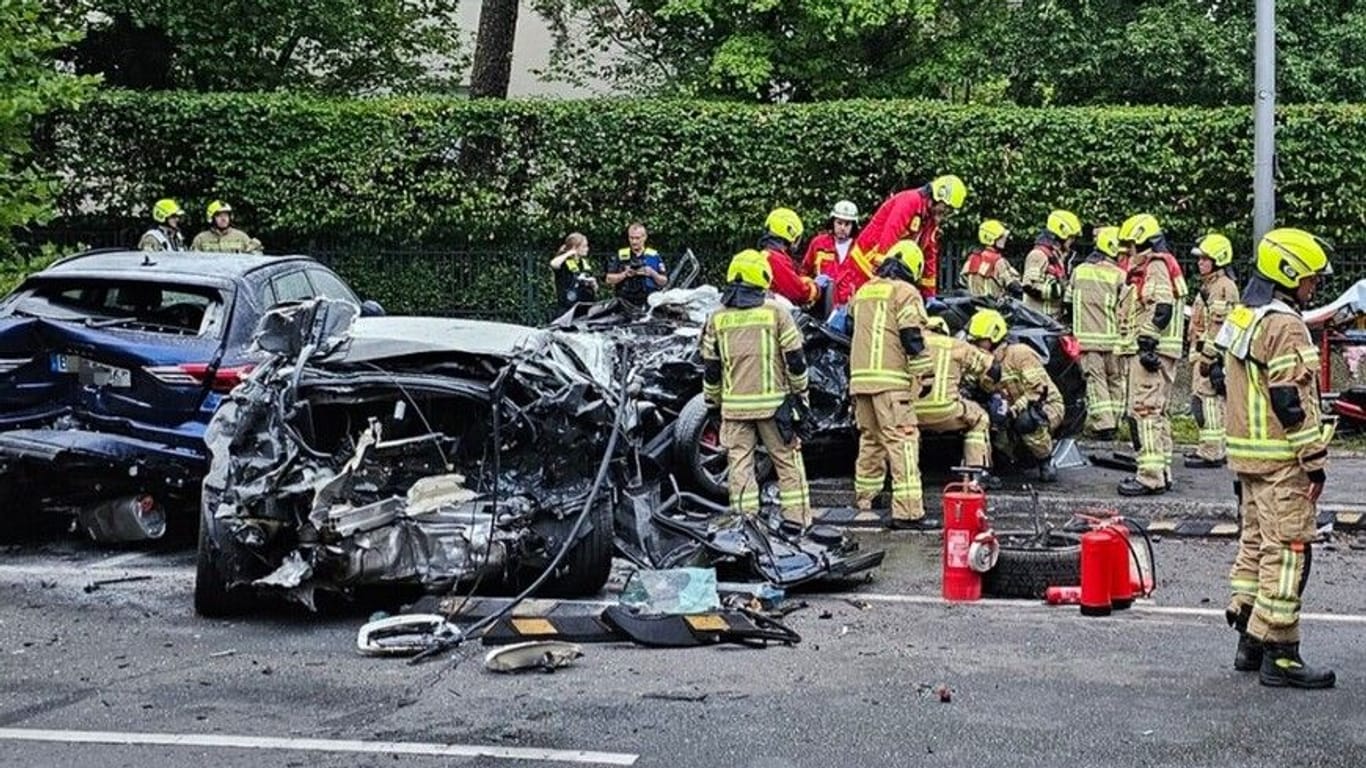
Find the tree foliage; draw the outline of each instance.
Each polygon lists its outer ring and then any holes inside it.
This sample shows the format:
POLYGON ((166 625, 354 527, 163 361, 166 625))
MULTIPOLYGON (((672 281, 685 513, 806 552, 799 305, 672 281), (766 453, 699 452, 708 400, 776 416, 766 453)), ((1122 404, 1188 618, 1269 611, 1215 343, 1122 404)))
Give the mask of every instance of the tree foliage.
POLYGON ((463 66, 460 30, 457 26, 458 0, 218 0, 212 4, 158 0, 43 0, 72 24, 85 25, 85 39, 68 50, 66 55, 79 71, 103 74, 109 84, 128 88, 212 91, 310 90, 334 93, 401 92, 449 88, 463 66))

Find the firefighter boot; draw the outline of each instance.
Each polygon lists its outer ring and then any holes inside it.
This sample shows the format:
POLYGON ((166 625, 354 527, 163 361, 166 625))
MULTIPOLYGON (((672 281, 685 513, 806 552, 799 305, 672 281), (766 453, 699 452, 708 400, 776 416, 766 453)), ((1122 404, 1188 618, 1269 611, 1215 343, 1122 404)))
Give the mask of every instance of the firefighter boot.
POLYGON ((1056 482, 1058 478, 1057 471, 1050 459, 1042 459, 1039 465, 1039 478, 1042 483, 1052 483, 1056 482))
POLYGON ((1331 670, 1314 668, 1305 664, 1299 655, 1299 643, 1279 644, 1264 643, 1265 650, 1260 671, 1260 683, 1265 686, 1278 687, 1291 687, 1303 689, 1319 689, 1330 688, 1335 685, 1335 673, 1331 670))
POLYGON ((1230 627, 1234 628, 1239 634, 1233 665, 1235 670, 1246 672, 1260 670, 1263 661, 1264 647, 1261 641, 1247 633, 1247 624, 1250 618, 1251 606, 1245 607, 1239 612, 1225 611, 1226 619, 1230 627))

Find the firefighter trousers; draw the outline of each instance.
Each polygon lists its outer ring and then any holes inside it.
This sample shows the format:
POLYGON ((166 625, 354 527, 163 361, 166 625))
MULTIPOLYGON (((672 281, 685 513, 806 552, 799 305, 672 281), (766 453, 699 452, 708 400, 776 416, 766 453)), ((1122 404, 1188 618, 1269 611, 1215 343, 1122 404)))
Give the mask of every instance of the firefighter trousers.
POLYGON ((991 453, 989 446, 990 420, 985 410, 977 402, 961 399, 929 411, 922 410, 926 403, 917 404, 916 414, 919 430, 927 432, 952 432, 965 431, 962 465, 973 467, 989 468, 991 453))
POLYGON ((890 463, 892 486, 892 515, 894 519, 913 520, 924 517, 924 512, 919 464, 919 437, 912 395, 908 390, 897 390, 870 395, 854 394, 855 417, 859 432, 859 448, 855 471, 856 506, 862 510, 870 509, 874 498, 882 491, 890 463))
POLYGON ((1175 376, 1176 361, 1159 355, 1160 367, 1158 371, 1149 371, 1142 366, 1139 355, 1130 358, 1128 376, 1128 408, 1137 431, 1137 480, 1146 487, 1156 489, 1165 487, 1170 478, 1173 448, 1170 421, 1167 414, 1169 400, 1175 376))
POLYGON ((1265 642, 1278 643, 1298 643, 1301 596, 1310 572, 1312 540, 1316 532, 1316 508, 1310 499, 1310 483, 1304 471, 1296 464, 1289 465, 1261 475, 1239 473, 1241 530, 1238 550, 1230 576, 1232 596, 1229 611, 1239 612, 1250 606, 1252 610, 1247 633, 1265 642))
POLYGON ((1048 423, 1041 426, 1031 433, 1020 435, 1013 427, 993 433, 997 447, 1001 453, 1018 457, 1018 449, 1021 445, 1036 461, 1042 461, 1050 458, 1054 447, 1052 432, 1060 426, 1065 415, 1063 407, 1047 403, 1042 406, 1048 423))
POLYGON ((1092 432, 1115 430, 1125 409, 1125 372, 1121 358, 1110 352, 1084 352, 1079 362, 1086 382, 1087 412, 1086 429, 1092 432))
POLYGON ((757 515, 760 510, 761 495, 759 482, 755 472, 755 450, 761 440, 772 461, 778 477, 779 503, 784 520, 807 526, 812 522, 808 485, 799 441, 794 439, 790 444, 783 440, 773 418, 760 420, 722 420, 720 432, 721 446, 727 450, 728 464, 728 486, 731 511, 747 515, 757 515))
POLYGON ((1225 406, 1225 400, 1216 394, 1208 376, 1200 373, 1200 362, 1192 364, 1192 390, 1191 409, 1193 417, 1199 429, 1199 443, 1196 453, 1201 458, 1213 461, 1226 459, 1225 406))

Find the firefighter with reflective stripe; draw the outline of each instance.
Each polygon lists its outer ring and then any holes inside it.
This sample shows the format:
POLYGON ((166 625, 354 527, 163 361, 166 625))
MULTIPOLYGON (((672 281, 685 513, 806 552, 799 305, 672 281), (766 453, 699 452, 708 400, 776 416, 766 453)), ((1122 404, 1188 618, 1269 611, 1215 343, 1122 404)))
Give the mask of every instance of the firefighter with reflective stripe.
POLYGON ((1096 231, 1096 248, 1070 275, 1064 299, 1071 305, 1072 333, 1079 343, 1082 354, 1079 362, 1087 384, 1087 430, 1101 440, 1113 440, 1124 409, 1124 373, 1115 349, 1120 340, 1118 316, 1118 305, 1127 275, 1115 262, 1119 250, 1118 227, 1102 227, 1096 231))
POLYGON ((1067 260, 1076 238, 1081 233, 1081 222, 1075 214, 1064 210, 1054 210, 1049 214, 1044 231, 1040 233, 1033 248, 1026 256, 1022 280, 1025 306, 1054 318, 1061 316, 1063 292, 1067 282, 1067 260))
POLYGON ((1229 273, 1233 257, 1233 246, 1226 236, 1210 233, 1193 250, 1201 276, 1200 285, 1193 303, 1188 335, 1192 383, 1191 411, 1199 429, 1198 449, 1185 457, 1185 466, 1192 468, 1219 468, 1226 464, 1224 424, 1224 397, 1226 389, 1222 356, 1215 347, 1215 338, 1229 311, 1239 303, 1239 290, 1229 273))
POLYGON ((829 230, 817 234, 809 245, 802 263, 801 272, 822 287, 822 283, 832 284, 848 258, 854 242, 853 231, 859 217, 857 207, 852 201, 842 200, 836 203, 831 213, 829 230))
POLYGON ((758 244, 768 262, 772 282, 770 290, 775 294, 783 297, 797 307, 808 307, 816 303, 820 296, 820 291, 814 279, 799 274, 792 255, 800 241, 805 228, 798 214, 786 207, 772 210, 765 221, 765 233, 758 244))
POLYGON ((263 253, 262 243, 241 230, 232 226, 232 216, 233 210, 229 204, 216 199, 208 205, 206 215, 210 228, 196 235, 191 244, 191 250, 204 252, 263 253))
POLYGON ((1037 463, 1040 480, 1047 483, 1056 482, 1057 475, 1051 459, 1053 448, 1052 432, 1061 425, 1065 412, 1065 405, 1061 393, 1048 375, 1041 358, 1034 350, 1025 344, 1008 340, 1008 323, 997 310, 983 309, 975 313, 969 322, 966 335, 969 342, 992 354, 999 368, 999 379, 987 408, 993 433, 1001 442, 1002 453, 1015 454, 1012 443, 1017 441, 1025 447, 1037 463))
POLYGON ((916 285, 925 299, 935 296, 938 267, 939 224, 952 213, 962 208, 968 193, 967 187, 957 175, 944 175, 936 178, 923 187, 900 191, 883 202, 871 217, 856 239, 851 256, 836 281, 835 305, 845 305, 860 287, 874 275, 877 266, 886 253, 902 240, 913 240, 924 255, 924 267, 916 285))
POLYGON ((978 239, 982 247, 971 254, 965 262, 960 274, 961 280, 973 297, 1003 298, 1007 296, 1018 298, 1023 295, 1020 275, 1001 253, 1011 233, 1005 224, 997 220, 986 220, 979 226, 978 239))
POLYGON ((175 200, 167 198, 159 200, 153 205, 152 214, 155 226, 142 235, 136 248, 141 251, 185 251, 184 240, 178 225, 185 213, 175 200))
POLYGON ((932 529, 937 523, 925 517, 919 467, 919 437, 914 406, 920 383, 912 377, 910 362, 925 350, 924 331, 928 319, 916 284, 924 265, 922 252, 914 242, 907 239, 892 246, 877 268, 876 276, 861 287, 851 303, 850 392, 854 401, 855 418, 859 431, 859 448, 855 471, 856 506, 861 510, 870 510, 875 497, 882 491, 890 462, 892 487, 892 528, 932 529))
POLYGON ((1333 432, 1321 416, 1317 351, 1300 311, 1311 300, 1320 277, 1332 272, 1324 246, 1306 231, 1286 228, 1269 231, 1257 245, 1255 272, 1243 292, 1243 304, 1231 310, 1215 340, 1226 366, 1228 464, 1237 474, 1235 489, 1239 496, 1242 525, 1238 552, 1231 573, 1231 599, 1226 619, 1240 634, 1234 663, 1236 670, 1258 671, 1264 685, 1309 688, 1331 687, 1336 682, 1334 672, 1307 666, 1299 655, 1301 596, 1310 571, 1313 539, 1316 533, 1316 506, 1326 480, 1327 449, 1333 432))
POLYGON ((962 466, 976 468, 981 471, 979 481, 989 486, 1000 485, 988 473, 990 466, 990 420, 986 411, 976 402, 965 397, 961 390, 965 383, 987 391, 993 390, 1001 379, 1001 367, 989 352, 950 335, 941 318, 933 318, 925 336, 925 351, 911 362, 912 373, 919 378, 920 394, 915 403, 915 413, 919 429, 930 432, 964 432, 964 440, 962 466))
POLYGON ((760 510, 760 489, 754 466, 755 448, 761 440, 770 455, 778 476, 779 496, 784 528, 797 533, 810 525, 810 502, 800 443, 793 434, 784 435, 777 416, 789 397, 807 399, 808 373, 800 333, 790 313, 766 295, 772 278, 765 255, 749 249, 732 258, 722 299, 723 306, 708 319, 702 336, 701 354, 704 364, 703 395, 709 405, 720 408, 720 440, 728 455, 728 485, 731 510, 739 514, 756 515, 760 510))
POLYGON ((1120 247, 1128 255, 1130 266, 1129 279, 1133 286, 1131 321, 1138 353, 1131 357, 1127 374, 1128 393, 1127 405, 1136 433, 1138 450, 1136 475, 1119 483, 1118 492, 1126 496, 1158 495, 1170 489, 1173 445, 1168 411, 1177 362, 1181 359, 1183 346, 1185 281, 1156 218, 1149 214, 1138 214, 1126 220, 1119 230, 1120 247))

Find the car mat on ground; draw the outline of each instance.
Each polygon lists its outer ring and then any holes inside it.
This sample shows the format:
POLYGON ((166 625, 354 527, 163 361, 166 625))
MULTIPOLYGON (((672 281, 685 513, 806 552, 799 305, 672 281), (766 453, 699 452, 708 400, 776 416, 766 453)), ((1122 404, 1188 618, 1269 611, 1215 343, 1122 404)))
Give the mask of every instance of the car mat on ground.
POLYGON ((1120 452, 1113 452, 1111 456, 1100 454, 1090 456, 1090 461, 1093 466, 1131 472, 1135 472, 1137 468, 1136 458, 1132 455, 1120 452))
POLYGON ((548 672, 571 665, 575 660, 583 656, 583 649, 576 644, 558 641, 534 641, 505 646, 490 651, 485 655, 484 664, 486 669, 496 672, 542 671, 548 672))
POLYGON ((617 605, 604 610, 603 619, 617 628, 634 642, 643 646, 667 648, 692 647, 729 643, 760 647, 765 647, 771 643, 793 645, 801 641, 800 635, 775 620, 747 611, 724 611, 684 616, 661 616, 639 615, 617 605))
POLYGON ((890 519, 885 510, 860 510, 850 507, 833 507, 813 510, 813 520, 816 524, 854 528, 882 528, 888 525, 890 519))

